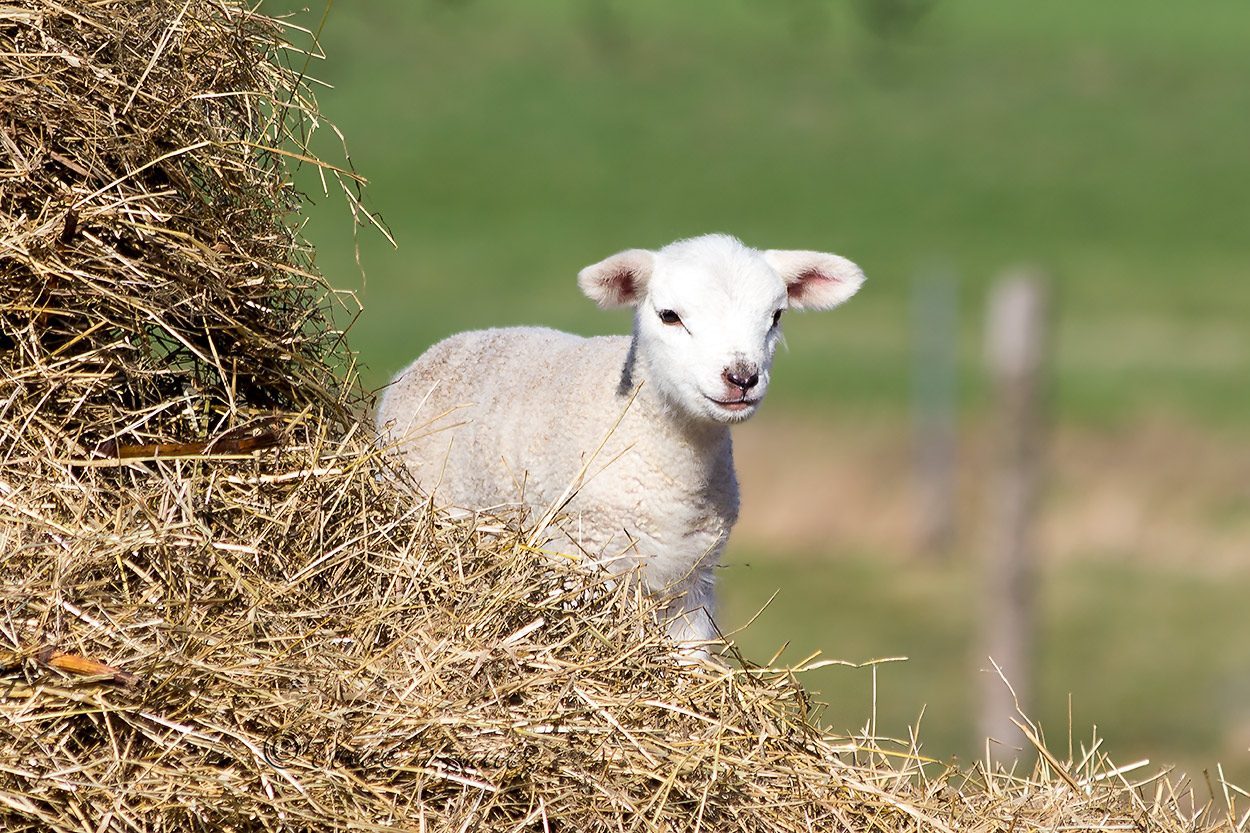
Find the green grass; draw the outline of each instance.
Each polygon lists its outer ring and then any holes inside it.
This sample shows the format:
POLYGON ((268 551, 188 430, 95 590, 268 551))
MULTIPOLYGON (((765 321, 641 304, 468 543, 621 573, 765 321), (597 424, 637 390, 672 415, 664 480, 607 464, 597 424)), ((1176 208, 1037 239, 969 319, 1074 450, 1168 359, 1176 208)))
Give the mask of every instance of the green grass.
MULTIPOLYGON (((1029 716, 1040 722, 1056 752, 1067 750, 1070 696, 1075 740, 1088 742, 1094 724, 1119 765, 1147 757, 1157 767, 1174 764, 1196 779, 1220 762, 1233 783, 1250 784, 1250 757, 1244 747, 1250 730, 1250 624, 1243 605, 1250 596, 1250 576, 1209 576, 1121 560, 1046 567, 1042 572, 1036 693, 1029 716)), ((732 555, 720 576, 721 626, 727 631, 741 628, 777 594, 754 623, 735 637, 749 660, 764 664, 787 642, 780 664, 797 664, 814 652, 855 663, 906 655, 908 661, 878 665, 876 672, 876 729, 885 736, 905 739, 923 713, 919 734, 926 754, 943 760, 956 756, 966 762, 984 753, 974 741, 979 675, 991 666, 978 652, 977 579, 970 566, 853 557, 793 557, 769 552, 732 555)), ((873 671, 835 666, 808 672, 802 680, 827 707, 821 721, 834 732, 860 731, 873 715, 873 671)))
MULTIPOLYGON (((1062 304, 1057 386, 1061 416, 1083 420, 1121 419, 1155 406, 1231 424, 1250 416, 1250 347, 1243 323, 1250 310, 1245 192, 1250 176, 1244 141, 1250 126, 1250 8, 1234 2, 1208 2, 1200 12, 1156 1, 1122 9, 1068 0, 1037 6, 989 2, 940 3, 902 37, 879 37, 845 5, 732 3, 500 2, 382 4, 376 0, 332 8, 324 40, 331 62, 313 71, 337 86, 321 95, 323 111, 346 132, 357 168, 371 179, 370 202, 390 223, 401 249, 365 235, 366 311, 352 337, 375 385, 435 340, 458 329, 513 323, 544 323, 591 333, 626 329, 625 319, 597 314, 572 283, 577 269, 623 247, 652 246, 710 230, 729 230, 758 245, 829 248, 857 259, 871 278, 861 296, 839 314, 791 321, 795 385, 780 379, 778 399, 817 406, 850 399, 896 409, 906 397, 907 292, 914 271, 937 258, 961 275, 964 373, 975 376, 983 289, 992 275, 1021 260, 1042 263, 1054 274, 1062 304)), ((344 212, 334 196, 309 213, 309 234, 319 247, 322 268, 344 287, 359 286, 344 212)))

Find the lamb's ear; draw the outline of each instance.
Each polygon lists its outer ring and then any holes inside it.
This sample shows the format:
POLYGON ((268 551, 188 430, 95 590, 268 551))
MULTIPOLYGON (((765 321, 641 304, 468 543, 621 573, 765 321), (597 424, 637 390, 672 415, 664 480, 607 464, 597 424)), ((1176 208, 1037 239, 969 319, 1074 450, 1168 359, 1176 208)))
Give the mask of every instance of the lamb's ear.
POLYGON ((601 308, 606 309, 635 304, 639 301, 653 272, 655 257, 652 251, 631 248, 581 270, 578 276, 578 283, 583 292, 601 308))
POLYGON ((833 308, 850 298, 858 289, 864 280, 864 275, 855 263, 836 255, 810 251, 788 250, 767 250, 762 256, 787 284, 790 306, 794 308, 820 310, 833 308))

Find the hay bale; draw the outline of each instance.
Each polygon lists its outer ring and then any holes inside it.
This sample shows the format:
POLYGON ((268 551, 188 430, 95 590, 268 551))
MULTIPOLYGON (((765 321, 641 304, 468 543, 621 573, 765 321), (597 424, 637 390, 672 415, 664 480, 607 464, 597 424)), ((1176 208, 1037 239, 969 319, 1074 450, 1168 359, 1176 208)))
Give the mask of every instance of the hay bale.
POLYGON ((1172 831, 1201 829, 1162 780, 1148 801, 1096 753, 1066 767, 1046 754, 1031 778, 925 769, 916 751, 829 737, 814 726, 806 694, 787 670, 678 665, 645 600, 596 574, 535 554, 519 519, 455 523, 415 504, 357 416, 362 399, 330 309, 336 302, 289 217, 299 206, 285 163, 304 157, 315 105, 298 71, 287 66, 284 26, 231 1, 24 2, 0 11, 0 503, 0 822, 6 830, 717 830, 1090 828, 1172 831))
POLYGON ((0 35, 7 77, 0 91, 0 152, 5 160, 0 192, 4 310, 0 340, 11 370, 38 372, 36 377, 13 374, 18 396, 8 408, 27 408, 35 396, 45 435, 57 437, 55 453, 82 455, 101 446, 149 446, 220 432, 261 409, 312 410, 340 422, 347 419, 342 382, 330 369, 344 357, 341 336, 328 322, 333 293, 312 268, 310 251, 289 219, 302 204, 285 163, 306 145, 310 102, 296 72, 278 61, 284 48, 280 26, 241 7, 200 3, 27 4, 0 8, 0 35))

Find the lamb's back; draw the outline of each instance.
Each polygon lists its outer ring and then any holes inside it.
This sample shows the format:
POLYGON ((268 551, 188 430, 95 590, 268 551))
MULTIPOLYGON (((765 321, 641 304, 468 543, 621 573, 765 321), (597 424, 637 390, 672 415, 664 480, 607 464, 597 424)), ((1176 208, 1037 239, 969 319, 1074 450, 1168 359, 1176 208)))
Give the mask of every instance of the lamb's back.
POLYGON ((433 346, 397 377, 382 398, 378 415, 379 427, 390 428, 406 464, 424 488, 436 492, 440 500, 470 509, 515 502, 523 495, 526 503, 543 504, 555 500, 577 473, 584 455, 594 451, 616 419, 628 398, 617 393, 631 340, 626 337, 582 337, 544 328, 510 328, 463 332, 433 346))

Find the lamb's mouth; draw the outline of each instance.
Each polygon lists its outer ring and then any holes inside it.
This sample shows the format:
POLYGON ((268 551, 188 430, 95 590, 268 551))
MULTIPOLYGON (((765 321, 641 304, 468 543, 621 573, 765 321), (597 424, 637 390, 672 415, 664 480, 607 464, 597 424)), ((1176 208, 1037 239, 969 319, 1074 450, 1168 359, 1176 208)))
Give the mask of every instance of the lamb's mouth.
POLYGON ((741 411, 758 405, 760 400, 756 399, 721 400, 708 397, 708 399, 723 408, 730 411, 741 411))

